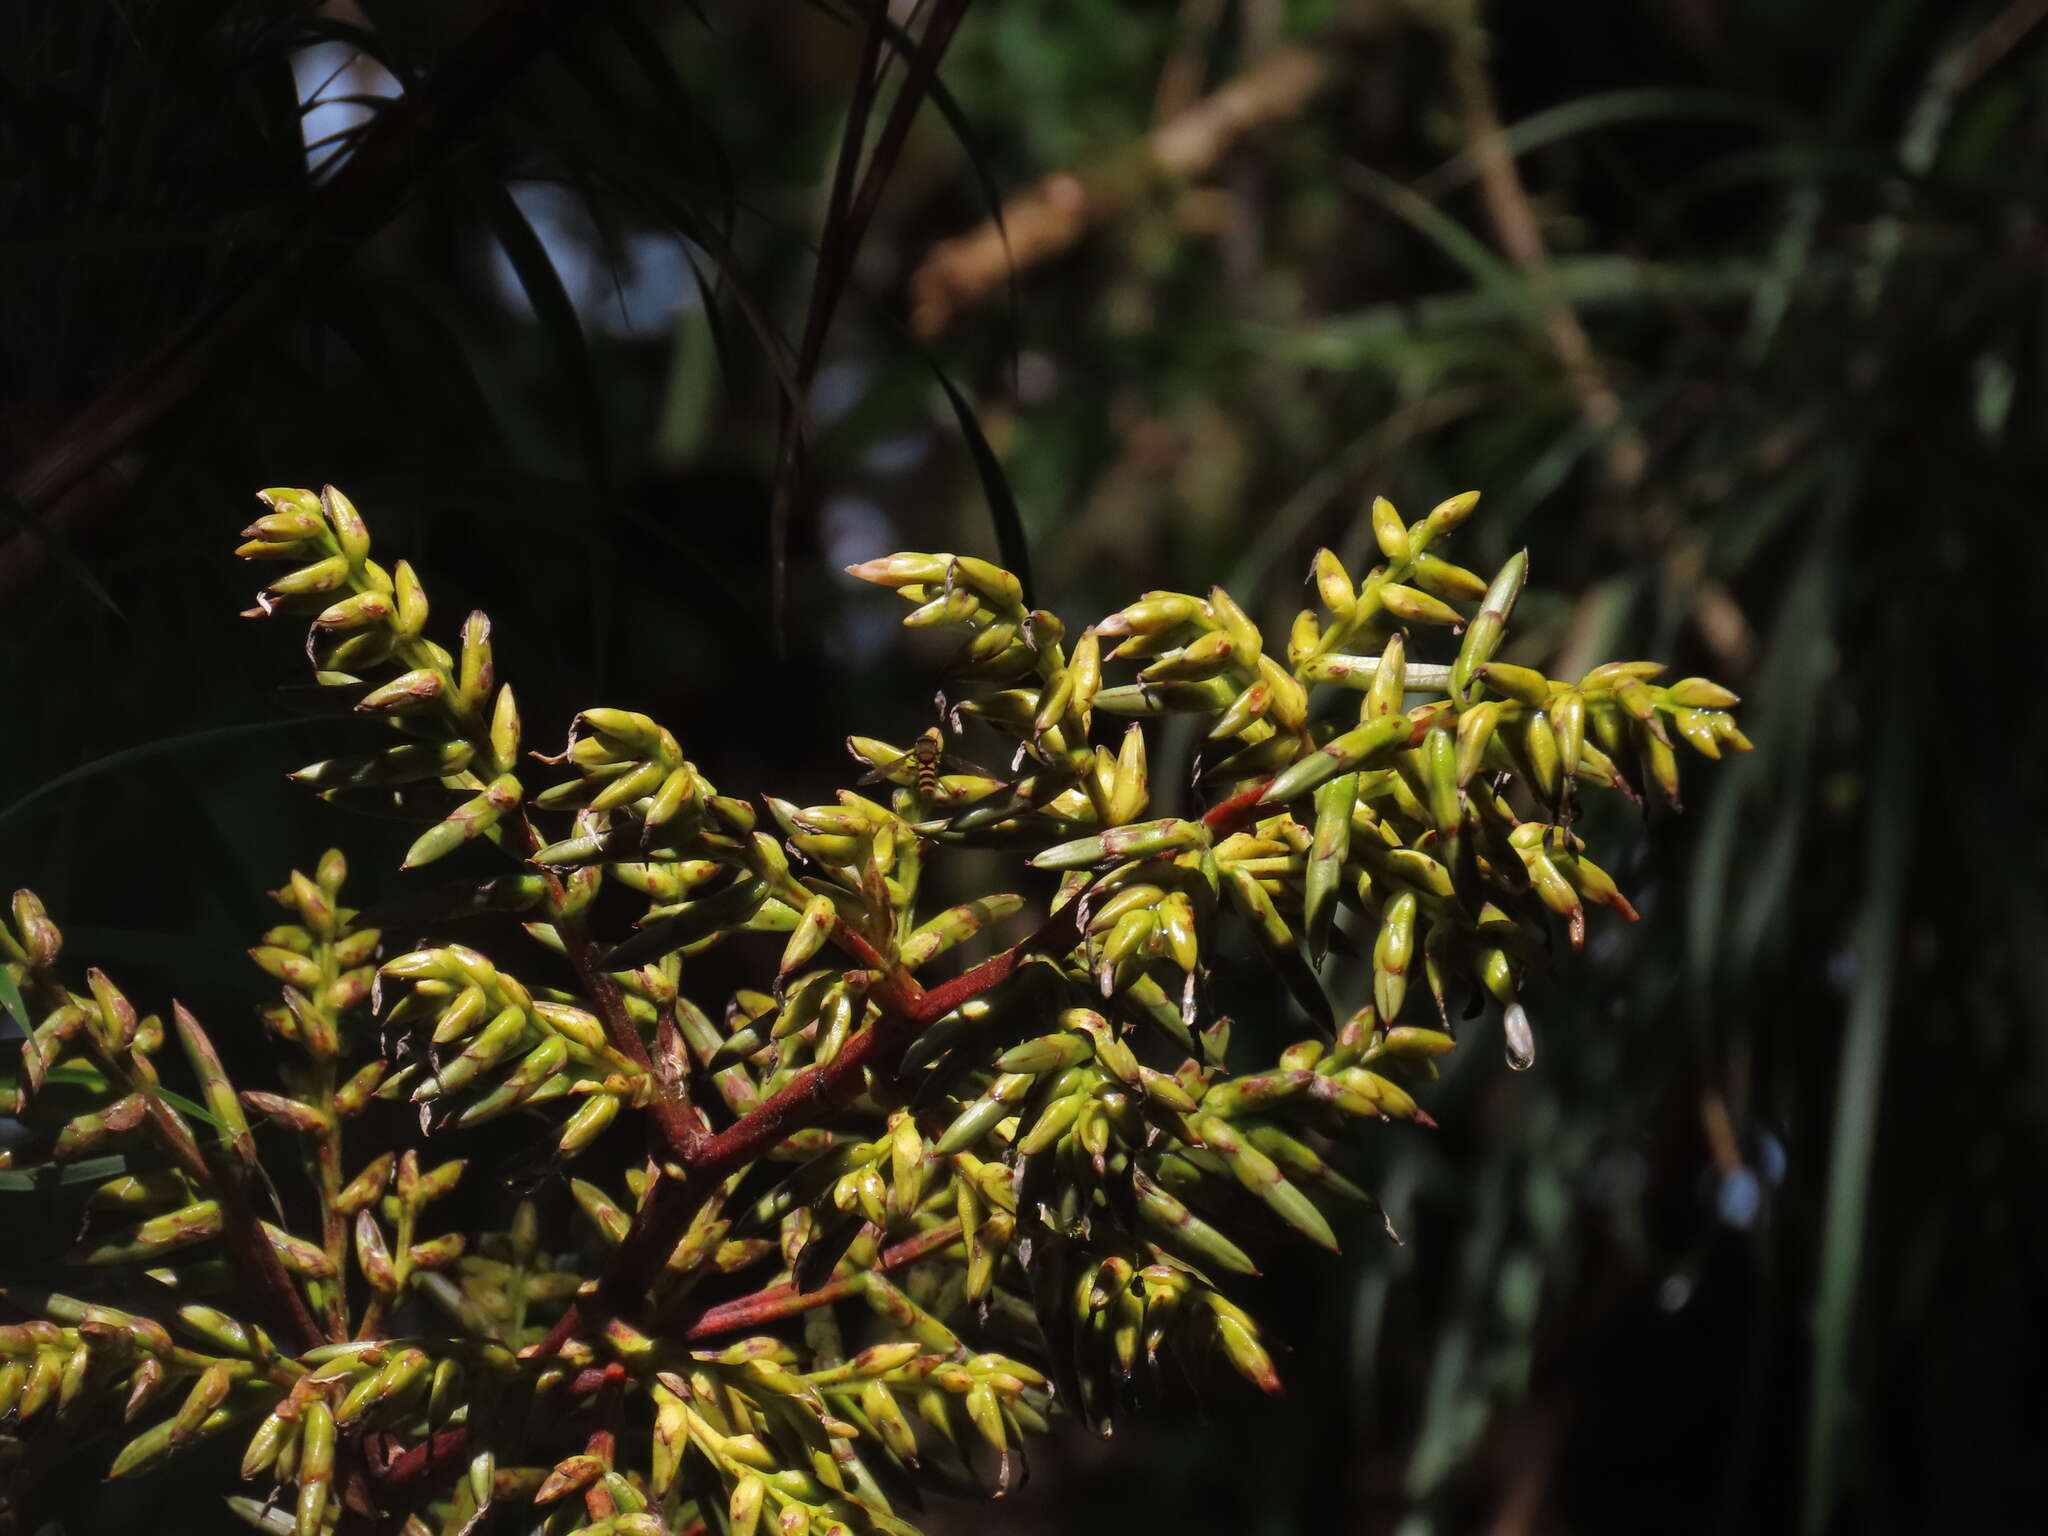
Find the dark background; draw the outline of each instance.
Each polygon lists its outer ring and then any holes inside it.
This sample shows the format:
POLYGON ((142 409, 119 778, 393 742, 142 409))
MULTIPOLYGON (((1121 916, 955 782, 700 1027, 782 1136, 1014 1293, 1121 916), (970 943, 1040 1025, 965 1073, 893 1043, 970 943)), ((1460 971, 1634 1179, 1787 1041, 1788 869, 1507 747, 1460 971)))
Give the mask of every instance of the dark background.
MULTIPOLYGON (((1755 754, 1688 777, 1688 815, 1601 829, 1643 923, 1605 931, 1533 999, 1543 1053, 1528 1075, 1468 1049, 1428 1103, 1442 1131, 1386 1137, 1368 1153, 1405 1247, 1360 1224, 1339 1262, 1288 1260, 1253 1300, 1285 1354, 1289 1400, 1173 1402, 1103 1447, 1067 1431, 1005 1506, 936 1511, 934 1529, 1311 1532, 1964 1531, 2031 1507, 2044 1432, 2044 988, 2041 478, 2048 381, 2048 5, 2028 0, 1644 0, 1470 9, 1456 0, 975 0, 891 175, 814 374, 795 365, 860 47, 855 5, 16 0, 0 19, 0 879, 39 890, 71 940, 138 995, 243 1020, 265 985, 241 957, 283 872, 345 842, 365 895, 388 894, 409 828, 348 822, 283 790, 281 775, 349 737, 281 710, 297 639, 236 618, 255 583, 227 554, 260 485, 339 483, 426 578, 442 623, 484 603, 536 741, 597 700, 655 712, 723 789, 813 797, 849 776, 837 744, 849 729, 906 741, 927 723, 939 659, 835 568, 897 547, 995 554, 1002 502, 933 371, 969 398, 1028 541, 1040 601, 1079 625, 1149 588, 1227 587, 1282 630, 1316 545, 1361 554, 1364 498, 1384 492, 1412 517, 1458 489, 1487 492, 1460 546, 1473 567, 1531 549, 1518 655, 1654 654, 1736 686, 1755 754), (989 206, 1057 170, 1079 173, 1099 213, 1067 248, 920 336, 912 274, 989 206), (1320 84, 1182 176, 1145 170, 1147 133, 1298 47, 1320 84), (783 392, 800 386, 813 414, 801 472, 777 467, 783 392), (789 505, 779 617, 770 507, 789 505), (1466 167, 1508 150, 1520 176, 1478 184, 1466 167)), ((43 1513, 81 1531, 140 1512, 84 1488, 43 1513)), ((196 1495, 146 1512, 164 1530, 225 1526, 196 1495)))

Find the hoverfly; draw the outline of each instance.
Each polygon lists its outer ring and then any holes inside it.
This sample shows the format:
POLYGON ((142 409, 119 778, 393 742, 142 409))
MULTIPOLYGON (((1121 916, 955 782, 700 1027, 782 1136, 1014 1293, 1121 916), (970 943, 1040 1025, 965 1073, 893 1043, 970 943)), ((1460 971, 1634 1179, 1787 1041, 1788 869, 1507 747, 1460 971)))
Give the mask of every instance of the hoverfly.
POLYGON ((1002 786, 984 767, 947 752, 944 733, 935 725, 922 733, 907 751, 891 756, 881 755, 891 750, 883 743, 866 738, 849 738, 849 748, 858 759, 873 766, 857 782, 864 785, 887 781, 913 790, 922 808, 958 805, 983 798, 1002 786))
POLYGON ((938 793, 939 768, 946 755, 943 735, 936 725, 921 734, 910 750, 916 790, 927 801, 935 799, 938 793))

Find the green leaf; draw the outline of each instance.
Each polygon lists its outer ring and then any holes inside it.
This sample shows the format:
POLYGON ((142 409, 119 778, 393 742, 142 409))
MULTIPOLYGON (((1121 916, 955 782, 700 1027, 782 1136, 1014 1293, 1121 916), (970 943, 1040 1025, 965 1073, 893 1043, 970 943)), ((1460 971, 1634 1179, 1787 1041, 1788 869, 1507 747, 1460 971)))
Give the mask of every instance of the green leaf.
POLYGON ((130 1170, 133 1164, 126 1154, 114 1154, 63 1165, 45 1164, 32 1169, 0 1169, 0 1191, 28 1192, 98 1182, 130 1170))
MULTIPOLYGON (((1619 89, 1572 98, 1522 119, 1502 131, 1499 142, 1508 154, 1517 158, 1555 143, 1609 128, 1663 120, 1706 120, 1745 121, 1781 132, 1791 132, 1796 122, 1771 104, 1720 91, 1653 87, 1641 89, 1619 89)), ((1415 191, 1426 198, 1439 199, 1471 183, 1478 175, 1478 157, 1468 146, 1414 183, 1415 191)))
POLYGON ((534 311, 537 322, 548 333, 570 378, 585 467, 593 485, 604 485, 609 477, 604 409, 586 337, 570 297, 541 240, 503 182, 490 181, 478 193, 482 210, 534 311))
POLYGON ((1025 607, 1034 607, 1029 548, 1020 513, 1008 478, 981 428, 973 407, 934 359, 926 357, 947 398, 971 454, 993 524, 1001 564, 1017 577, 1023 589, 1025 607))
POLYGON ((82 764, 36 787, 0 812, 1 829, 43 799, 83 781, 157 757, 173 755, 255 735, 299 728, 307 722, 291 720, 239 724, 186 732, 129 747, 82 764))
POLYGON ((200 1105, 186 1097, 159 1084, 149 1090, 152 1095, 163 1100, 191 1118, 203 1122, 218 1131, 226 1131, 221 1122, 200 1105))
POLYGON ((1816 1536, 1828 1529, 1841 1464, 1840 1440, 1851 1397, 1850 1356, 1864 1257, 1864 1241, 1909 863, 1912 851, 1919 751, 1903 711, 1885 714, 1877 747, 1865 878, 1867 894, 1855 928, 1856 974, 1850 997, 1839 1064, 1814 1320, 1813 1386, 1809 1406, 1802 1530, 1816 1536))
POLYGON ((667 116, 686 142, 703 149, 714 171, 724 207, 724 223, 729 234, 737 201, 736 183, 731 164, 713 126, 698 109, 685 82, 652 29, 628 7, 616 6, 604 8, 604 20, 617 34, 653 94, 657 108, 667 116))
MULTIPOLYGON (((97 1068, 82 1064, 69 1064, 51 1069, 44 1077, 45 1085, 56 1084, 80 1087, 89 1091, 102 1092, 110 1089, 108 1081, 97 1068)), ((224 1129, 220 1121, 201 1105, 159 1083, 150 1086, 147 1092, 171 1105, 187 1116, 219 1130, 224 1129)))
POLYGON ((72 1063, 50 1069, 44 1076, 44 1082, 79 1087, 92 1092, 106 1092, 110 1086, 105 1076, 97 1067, 83 1063, 72 1063))
POLYGON ((1351 184, 1422 234, 1484 290, 1500 298, 1532 334, 1541 335, 1545 310, 1527 279, 1494 252, 1479 237, 1406 186, 1373 167, 1352 160, 1342 167, 1351 184))
POLYGON ((31 1027, 24 999, 11 973, 5 967, 0 967, 0 1009, 15 1021, 25 1035, 31 1027))

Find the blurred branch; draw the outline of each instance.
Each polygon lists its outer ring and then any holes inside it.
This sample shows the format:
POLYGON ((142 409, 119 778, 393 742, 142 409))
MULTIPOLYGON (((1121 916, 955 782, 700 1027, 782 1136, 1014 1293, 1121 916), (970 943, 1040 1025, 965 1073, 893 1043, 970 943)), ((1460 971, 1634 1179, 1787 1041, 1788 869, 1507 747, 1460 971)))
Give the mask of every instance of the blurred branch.
POLYGON ((1359 29, 1354 21, 1343 35, 1271 48, 1252 67, 1133 143, 1117 147, 1082 169, 1055 171, 1006 199, 1000 221, 991 218, 965 234, 940 242, 928 252, 911 277, 911 327, 925 340, 941 335, 962 315, 1000 291, 1013 269, 1019 272, 1057 258, 1077 245, 1091 228, 1119 216, 1155 186, 1191 180, 1210 171, 1243 139, 1267 125, 1299 117, 1334 78, 1337 48, 1359 29))
POLYGON ((1155 122, 1163 124, 1198 104, 1204 73, 1204 57, 1211 46, 1224 9, 1224 0, 1182 0, 1178 22, 1179 34, 1160 71, 1152 114, 1155 122))
POLYGON ((2048 0, 2014 0, 1978 33, 1966 50, 1957 85, 1958 93, 1967 90, 1993 68, 2037 26, 2048 17, 2048 0))
MULTIPOLYGON (((1651 453, 1643 433, 1626 419, 1621 399, 1601 363, 1576 309, 1554 279, 1538 216, 1505 135, 1488 69, 1489 38, 1474 0, 1435 0, 1425 11, 1447 38, 1449 74, 1469 154, 1477 172, 1482 200, 1497 240, 1528 284, 1550 344, 1583 417, 1602 442, 1603 469, 1610 490, 1623 499, 1645 492, 1651 453)), ((1697 535, 1685 532, 1676 511, 1660 498, 1642 517, 1662 541, 1673 586, 1690 594, 1693 619, 1719 664, 1736 676, 1746 672, 1755 646, 1746 618, 1723 582, 1702 573, 1703 555, 1697 535)))
POLYGON ((1528 1399, 1514 1411, 1504 1415, 1495 1436, 1503 1443, 1505 1467, 1499 1482, 1496 1501, 1484 1530, 1484 1536, 1528 1536, 1544 1528, 1544 1516, 1566 1434, 1567 1405, 1546 1397, 1528 1399))
MULTIPOLYGON (((132 443, 225 370, 310 280, 338 262, 385 223, 435 154, 494 100, 562 31, 588 9, 588 0, 504 0, 478 9, 472 28, 438 71, 385 106, 334 175, 315 190, 303 213, 238 287, 152 351, 68 422, 9 482, 15 500, 55 529, 76 530, 116 504, 126 481, 95 473, 113 464, 132 443)), ((18 535, 0 544, 0 596, 29 580, 44 558, 44 542, 18 535)))
MULTIPOLYGON (((758 1328, 858 1294, 865 1285, 865 1273, 833 1279, 806 1292, 793 1282, 780 1284, 707 1308, 685 1331, 685 1338, 695 1341, 758 1328)), ((871 1267, 871 1272, 888 1272, 948 1248, 962 1240, 961 1224, 954 1219, 882 1250, 871 1267)))
POLYGON ((1503 249, 1524 276, 1542 313, 1547 336, 1588 424, 1604 435, 1606 476, 1617 491, 1632 492, 1645 481, 1649 452, 1640 432, 1624 423, 1620 399, 1600 364, 1578 314, 1552 277, 1540 224, 1504 134, 1487 67, 1488 36, 1470 0, 1447 0, 1432 8, 1433 18, 1444 31, 1449 49, 1449 72, 1467 145, 1475 165, 1488 218, 1503 249))

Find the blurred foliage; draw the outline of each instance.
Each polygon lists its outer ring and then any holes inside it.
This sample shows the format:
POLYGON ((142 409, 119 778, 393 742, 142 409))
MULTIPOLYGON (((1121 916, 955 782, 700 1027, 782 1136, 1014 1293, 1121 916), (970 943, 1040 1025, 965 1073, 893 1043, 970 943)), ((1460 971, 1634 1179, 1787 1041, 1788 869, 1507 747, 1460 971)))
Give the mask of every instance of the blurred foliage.
POLYGON ((384 537, 492 594, 535 718, 621 686, 663 719, 745 719, 701 750, 711 776, 747 783, 879 712, 929 719, 880 619, 829 571, 891 546, 996 551, 985 485, 931 364, 895 319, 927 253, 1038 176, 1124 167, 1163 102, 1184 107, 1294 45, 1325 63, 1305 109, 1228 141, 1197 177, 1128 174, 1114 212, 926 344, 976 408, 1023 515, 1042 603, 1102 612, 1133 564, 1180 588, 1219 572, 1269 629, 1310 549, 1362 550, 1369 493, 1423 506, 1470 483, 1492 487, 1475 566, 1528 545, 1538 586, 1585 600, 1519 614, 1526 654, 1657 653, 1735 684, 1758 749, 1618 874, 1650 920, 1596 951, 1598 1011, 1539 996, 1547 1057, 1509 1092, 1483 1057, 1445 1075, 1440 1136, 1375 1172, 1412 1249, 1271 1275, 1267 1313, 1298 1318, 1286 1410, 1179 1426, 1047 1472, 1009 1506, 1016 1529, 1754 1529, 1973 1528, 2014 1502, 2043 1425, 2038 1167, 2044 1147, 2043 1003, 2024 960, 2048 941, 2029 603, 2047 575, 2033 501, 2043 443, 2043 8, 2026 0, 1590 1, 1567 12, 1422 0, 1054 5, 988 0, 969 9, 942 71, 968 136, 927 110, 904 142, 810 392, 809 454, 793 482, 777 454, 859 43, 830 4, 503 6, 484 35, 518 59, 422 131, 376 196, 323 206, 295 105, 358 43, 416 82, 473 57, 468 5, 28 2, 0 16, 0 443, 14 472, 0 559, 0 861, 62 910, 107 915, 75 944, 214 1011, 255 996, 235 957, 265 879, 324 844, 273 781, 327 746, 325 725, 270 726, 281 667, 232 630, 236 576, 217 553, 252 481, 337 480, 383 510, 384 537), (725 640, 774 623, 768 508, 792 483, 785 652, 725 640), (34 472, 67 442, 94 446, 61 496, 34 472))

